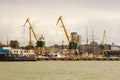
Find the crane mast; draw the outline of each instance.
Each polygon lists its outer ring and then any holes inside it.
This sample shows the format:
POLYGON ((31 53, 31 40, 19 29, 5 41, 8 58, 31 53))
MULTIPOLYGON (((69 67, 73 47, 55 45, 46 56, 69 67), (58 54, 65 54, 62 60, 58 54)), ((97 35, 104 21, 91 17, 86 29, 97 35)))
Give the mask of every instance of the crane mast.
POLYGON ((105 43, 106 31, 104 30, 103 38, 101 42, 101 45, 104 45, 105 43))
POLYGON ((55 25, 59 25, 58 24, 61 20, 62 26, 63 28, 68 41, 69 43, 70 41, 70 40, 66 29, 64 24, 62 20, 62 16, 61 15, 58 19, 57 24, 55 25))
POLYGON ((33 46, 33 43, 31 37, 31 32, 32 32, 37 42, 37 37, 31 24, 29 20, 29 19, 28 17, 24 25, 22 26, 26 26, 27 22, 28 23, 30 27, 29 28, 29 46, 33 46))
POLYGON ((105 43, 106 31, 104 29, 103 38, 100 44, 99 48, 101 49, 100 52, 101 54, 106 56, 107 58, 107 53, 105 49, 105 43))

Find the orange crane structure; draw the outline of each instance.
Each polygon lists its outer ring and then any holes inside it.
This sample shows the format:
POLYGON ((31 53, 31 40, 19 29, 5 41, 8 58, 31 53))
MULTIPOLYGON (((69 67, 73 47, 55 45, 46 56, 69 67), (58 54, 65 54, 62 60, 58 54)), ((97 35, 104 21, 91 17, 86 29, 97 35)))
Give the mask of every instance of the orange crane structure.
POLYGON ((105 49, 105 43, 106 31, 104 29, 103 38, 99 46, 100 50, 100 54, 105 55, 106 57, 107 53, 105 49))
POLYGON ((61 15, 58 19, 57 24, 56 24, 57 26, 60 20, 62 24, 62 26, 63 28, 68 41, 69 43, 70 41, 70 40, 66 29, 64 24, 62 20, 62 16, 61 15))
POLYGON ((29 26, 29 46, 33 46, 33 43, 31 37, 32 32, 34 36, 34 37, 36 40, 37 41, 38 40, 34 30, 30 22, 29 18, 28 17, 24 25, 23 24, 24 28, 28 22, 29 26))
POLYGON ((67 39, 69 43, 68 47, 69 45, 69 53, 73 55, 74 53, 74 51, 75 53, 77 49, 77 53, 78 52, 77 48, 78 50, 78 43, 76 37, 71 37, 71 39, 70 39, 64 24, 62 18, 62 16, 60 16, 57 21, 56 25, 58 25, 59 22, 61 22, 63 28, 67 39))
POLYGON ((45 53, 45 51, 44 46, 45 48, 45 43, 43 35, 38 38, 36 35, 36 34, 30 22, 29 18, 28 17, 24 25, 22 26, 26 26, 27 22, 29 25, 29 44, 27 44, 31 47, 35 47, 33 46, 32 37, 31 38, 33 32, 34 38, 35 38, 37 42, 36 44, 37 46, 36 47, 36 51, 39 55, 42 51, 43 53, 43 49, 45 53))

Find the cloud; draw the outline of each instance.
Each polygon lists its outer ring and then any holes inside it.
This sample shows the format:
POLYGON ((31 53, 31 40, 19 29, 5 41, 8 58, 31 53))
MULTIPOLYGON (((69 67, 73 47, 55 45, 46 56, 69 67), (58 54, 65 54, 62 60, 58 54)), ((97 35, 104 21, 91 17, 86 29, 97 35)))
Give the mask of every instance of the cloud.
MULTIPOLYGON (((63 29, 57 26, 56 27, 56 22, 59 16, 63 15, 63 20, 67 30, 69 34, 76 31, 79 34, 83 36, 83 39, 85 39, 86 34, 85 30, 87 25, 89 34, 90 36, 92 33, 92 28, 94 31, 94 33, 98 39, 97 41, 100 42, 101 38, 102 40, 103 31, 106 30, 107 32, 107 43, 111 43, 110 40, 112 38, 115 43, 119 44, 119 42, 120 38, 118 37, 120 32, 119 29, 120 23, 119 25, 120 17, 120 13, 119 8, 120 10, 119 0, 113 1, 115 0, 49 0, 51 1, 45 0, 16 0, 0 0, 0 11, 1 9, 0 18, 0 37, 2 37, 1 41, 6 42, 6 36, 9 35, 9 38, 12 39, 17 39, 20 41, 21 45, 25 43, 24 42, 23 36, 27 39, 26 41, 26 45, 29 40, 29 35, 28 24, 25 28, 26 32, 24 36, 23 32, 24 34, 24 29, 22 26, 27 18, 30 17, 31 24, 32 24, 36 34, 37 34, 39 38, 40 33, 41 35, 42 33, 45 37, 47 45, 51 45, 55 43, 61 44, 61 41, 64 40, 66 44, 68 43, 64 32, 63 29)), ((36 41, 33 38, 34 42, 36 41)))

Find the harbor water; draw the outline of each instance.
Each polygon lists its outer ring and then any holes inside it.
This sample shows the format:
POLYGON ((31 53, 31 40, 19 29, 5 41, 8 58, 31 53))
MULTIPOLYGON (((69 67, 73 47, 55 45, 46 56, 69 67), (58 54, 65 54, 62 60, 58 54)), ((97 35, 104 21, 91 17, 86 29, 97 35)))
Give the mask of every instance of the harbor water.
POLYGON ((35 62, 0 62, 0 80, 120 80, 120 61, 37 61, 35 62))

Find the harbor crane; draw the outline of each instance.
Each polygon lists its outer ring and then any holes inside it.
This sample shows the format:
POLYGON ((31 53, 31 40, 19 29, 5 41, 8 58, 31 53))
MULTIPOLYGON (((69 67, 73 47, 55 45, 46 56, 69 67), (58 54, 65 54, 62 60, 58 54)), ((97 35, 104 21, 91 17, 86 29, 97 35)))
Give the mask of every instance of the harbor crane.
POLYGON ((33 33, 34 37, 36 40, 37 41, 38 40, 34 30, 31 24, 29 19, 31 18, 27 18, 27 19, 24 25, 23 24, 24 28, 28 22, 29 26, 29 46, 33 46, 33 43, 31 37, 31 33, 33 33))
POLYGON ((37 46, 37 47, 41 47, 45 46, 44 38, 43 35, 38 38, 37 37, 33 28, 31 24, 29 19, 31 18, 27 18, 27 19, 24 25, 22 26, 26 26, 27 22, 29 25, 29 46, 33 46, 33 43, 31 37, 32 32, 33 33, 35 40, 36 38, 37 44, 36 42, 37 46))
POLYGON ((70 39, 69 37, 66 29, 62 19, 62 16, 60 16, 57 21, 56 25, 58 25, 59 22, 61 22, 63 28, 67 39, 69 43, 69 50, 70 54, 73 54, 73 50, 75 53, 77 49, 77 53, 78 52, 77 48, 78 50, 78 42, 77 44, 76 39, 77 38, 73 37, 70 39))
POLYGON ((60 20, 62 24, 62 26, 63 28, 68 41, 69 43, 70 41, 70 40, 66 29, 62 19, 62 17, 61 15, 58 19, 57 24, 56 24, 57 26, 60 20))
POLYGON ((43 50, 45 53, 45 49, 44 46, 45 48, 45 43, 43 35, 42 35, 38 38, 36 35, 34 30, 30 22, 29 18, 28 17, 24 25, 22 26, 26 26, 27 22, 29 25, 29 47, 33 47, 33 43, 31 37, 32 32, 34 36, 34 38, 35 38, 37 42, 36 45, 37 45, 36 48, 36 53, 38 54, 42 54, 43 50))
POLYGON ((103 38, 99 46, 100 50, 100 54, 107 56, 107 53, 105 49, 105 43, 106 31, 104 29, 103 38))

